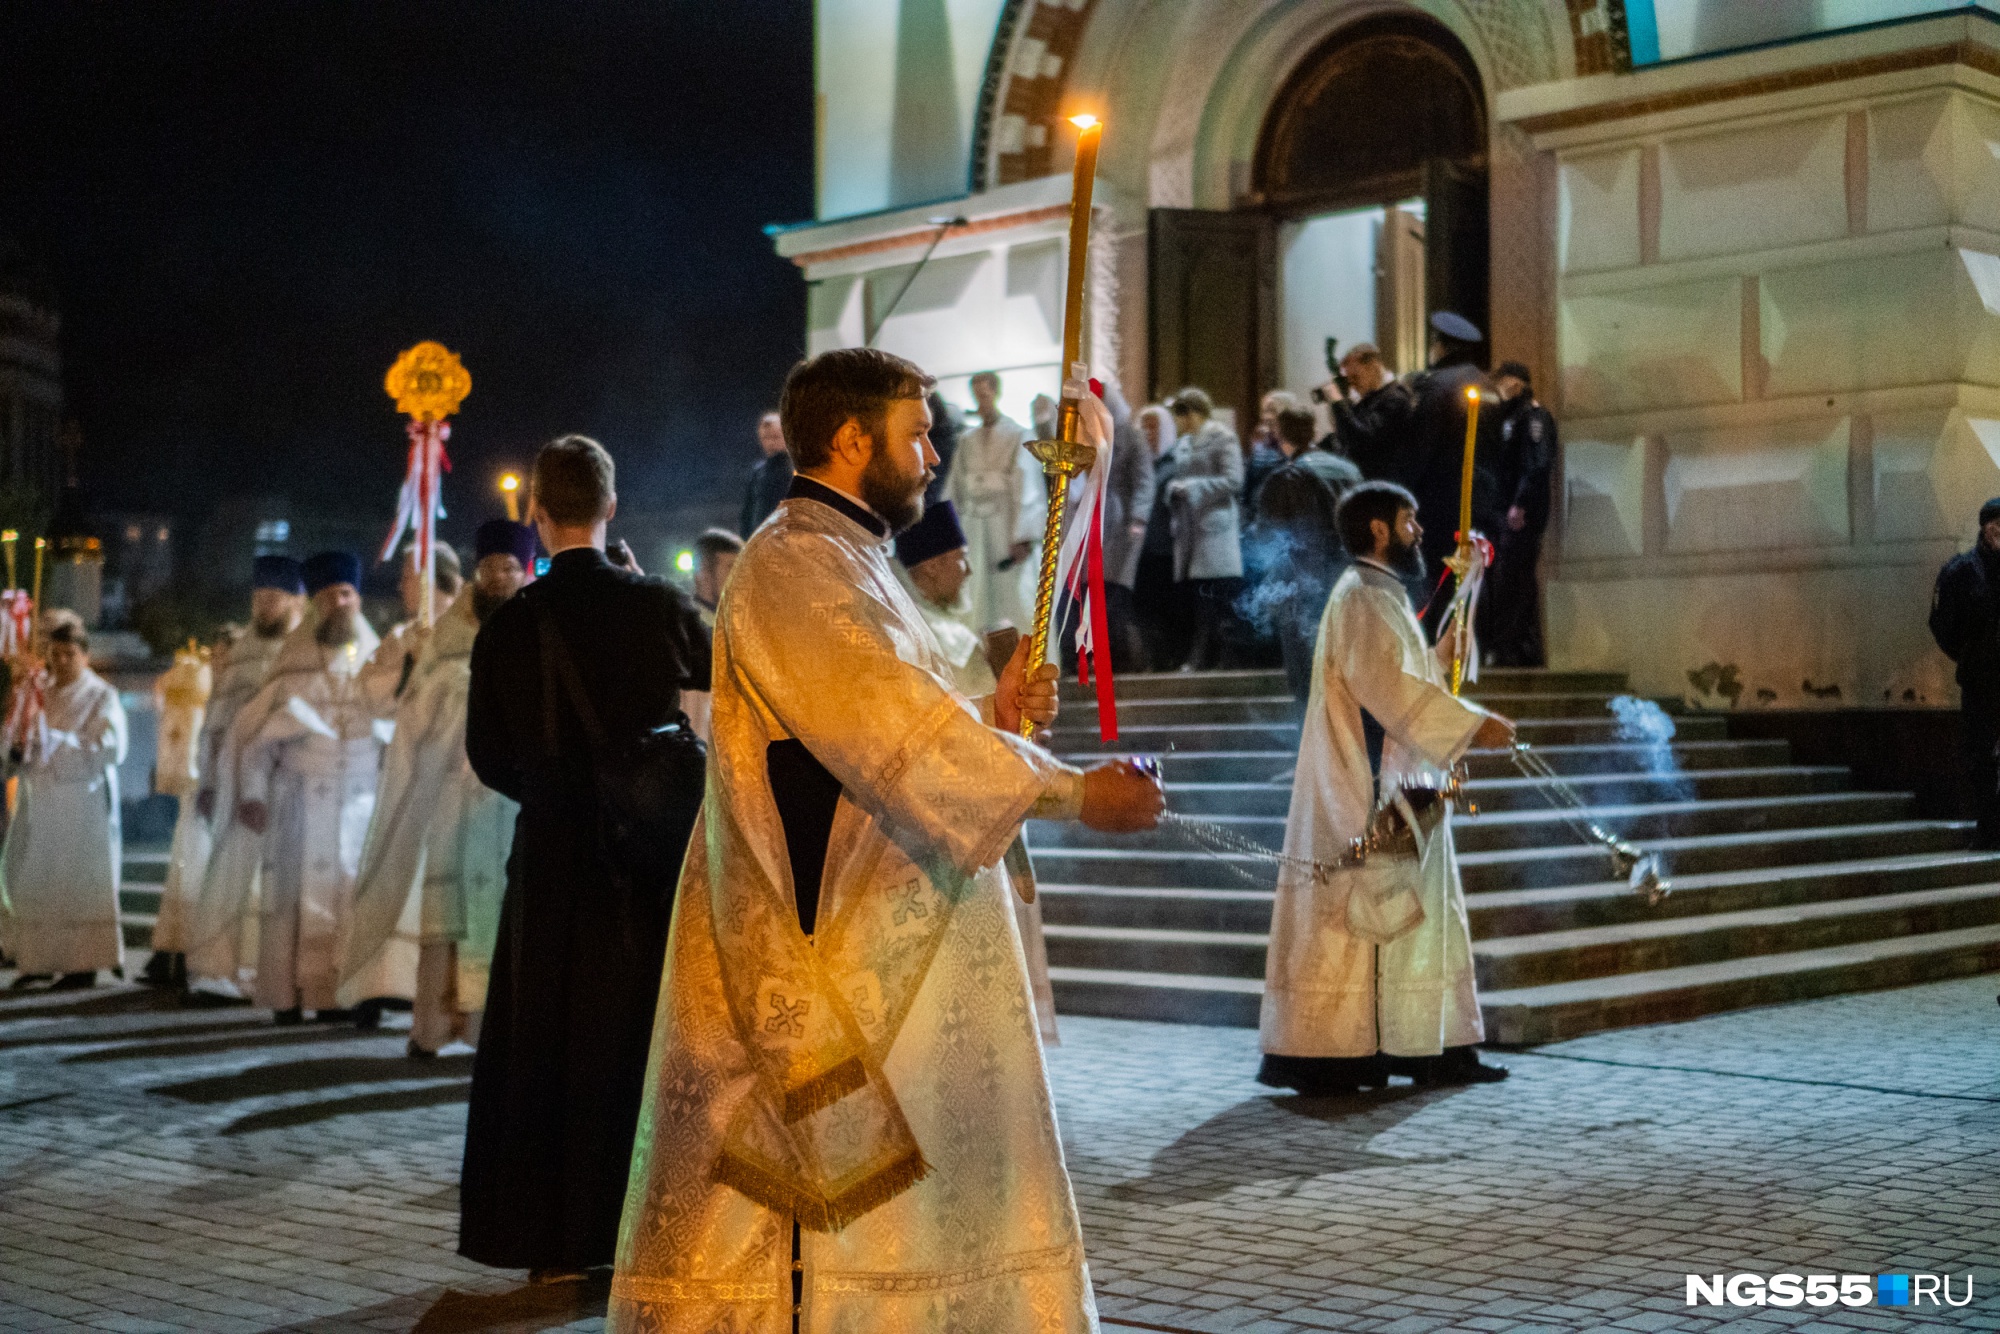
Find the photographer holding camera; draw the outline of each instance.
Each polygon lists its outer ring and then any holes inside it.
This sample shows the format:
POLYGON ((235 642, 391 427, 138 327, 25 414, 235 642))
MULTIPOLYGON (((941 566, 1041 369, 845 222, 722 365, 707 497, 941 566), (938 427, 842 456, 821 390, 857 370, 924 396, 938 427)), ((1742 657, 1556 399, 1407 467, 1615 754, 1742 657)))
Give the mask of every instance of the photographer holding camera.
POLYGON ((1334 422, 1334 436, 1340 452, 1346 454, 1369 480, 1404 480, 1396 471, 1405 457, 1416 408, 1415 395, 1388 370, 1376 345, 1359 342, 1341 358, 1330 384, 1314 391, 1314 398, 1330 405, 1334 422))

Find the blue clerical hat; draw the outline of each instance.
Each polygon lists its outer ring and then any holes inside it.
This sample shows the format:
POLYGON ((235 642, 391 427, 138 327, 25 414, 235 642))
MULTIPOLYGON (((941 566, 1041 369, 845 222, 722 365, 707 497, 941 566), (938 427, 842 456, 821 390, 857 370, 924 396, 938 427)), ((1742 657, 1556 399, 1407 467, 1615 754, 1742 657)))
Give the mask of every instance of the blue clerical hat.
POLYGON ((254 558, 252 588, 273 589, 292 594, 302 594, 305 590, 304 574, 300 562, 290 557, 281 555, 261 555, 254 558))
POLYGON ((502 518, 488 521, 478 528, 475 539, 476 561, 495 554, 506 554, 514 556, 525 570, 532 568, 537 545, 535 530, 528 525, 502 518))
POLYGON ((336 584, 344 583, 359 589, 362 581, 362 566, 359 557, 348 551, 327 551, 311 556, 303 564, 303 575, 306 592, 316 595, 319 591, 336 584))
POLYGON ((1448 310, 1434 313, 1429 320, 1431 328, 1443 337, 1463 343, 1474 344, 1482 342, 1484 337, 1479 328, 1464 316, 1448 310))
POLYGON ((898 535, 895 540, 896 558, 908 569, 939 555, 965 548, 968 543, 952 501, 942 500, 927 505, 923 517, 915 524, 898 535))

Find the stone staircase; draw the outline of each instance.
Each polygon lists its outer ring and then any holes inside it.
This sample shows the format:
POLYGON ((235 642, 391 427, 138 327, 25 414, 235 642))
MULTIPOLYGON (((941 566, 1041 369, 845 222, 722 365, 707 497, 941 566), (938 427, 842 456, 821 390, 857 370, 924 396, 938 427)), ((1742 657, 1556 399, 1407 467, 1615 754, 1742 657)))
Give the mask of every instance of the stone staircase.
MULTIPOLYGON (((1520 735, 1587 797, 1600 824, 1666 855, 1674 893, 1651 908, 1612 875, 1603 851, 1584 846, 1503 751, 1470 755, 1468 792, 1479 813, 1455 819, 1489 1041, 1527 1045, 1609 1028, 2000 969, 2000 854, 1969 852, 1969 825, 1917 819, 1910 794, 1855 791, 1847 769, 1793 764, 1785 742, 1729 740, 1722 716, 1680 716, 1672 749, 1679 773, 1651 773, 1647 747, 1621 739, 1608 703, 1626 684, 1618 673, 1486 671, 1476 697, 1519 722, 1520 735)), ((1215 858, 1170 833, 1113 839, 1071 824, 1030 826, 1059 1011, 1222 1025, 1256 1025, 1271 907, 1272 867, 1249 858, 1215 858)), ((1267 671, 1121 677, 1119 743, 1100 746, 1091 694, 1068 686, 1054 747, 1080 763, 1106 752, 1161 756, 1170 809, 1216 821, 1274 848, 1281 845, 1299 734, 1282 675, 1267 671)))
MULTIPOLYGON (((128 844, 124 850, 120 894, 120 919, 125 947, 129 951, 149 951, 153 925, 156 919, 164 887, 168 855, 166 845, 128 844)), ((143 967, 143 957, 136 962, 143 967)))

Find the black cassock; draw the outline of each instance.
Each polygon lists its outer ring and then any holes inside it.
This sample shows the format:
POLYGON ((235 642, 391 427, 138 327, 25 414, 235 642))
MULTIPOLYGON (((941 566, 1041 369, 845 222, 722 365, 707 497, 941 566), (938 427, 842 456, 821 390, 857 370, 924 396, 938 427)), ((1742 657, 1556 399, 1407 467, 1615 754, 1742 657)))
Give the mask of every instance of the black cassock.
POLYGON ((656 881, 626 890, 615 885, 600 855, 586 739, 569 698, 558 693, 556 758, 545 743, 538 607, 552 616, 606 734, 616 737, 664 723, 680 708, 681 691, 710 689, 710 644, 693 602, 663 581, 624 572, 592 548, 557 553, 548 574, 491 614, 473 651, 467 725, 467 756, 482 782, 521 803, 481 1034, 474 1062, 461 1189, 460 1254, 495 1267, 581 1269, 612 1263, 642 1092, 678 865, 660 866, 656 881))

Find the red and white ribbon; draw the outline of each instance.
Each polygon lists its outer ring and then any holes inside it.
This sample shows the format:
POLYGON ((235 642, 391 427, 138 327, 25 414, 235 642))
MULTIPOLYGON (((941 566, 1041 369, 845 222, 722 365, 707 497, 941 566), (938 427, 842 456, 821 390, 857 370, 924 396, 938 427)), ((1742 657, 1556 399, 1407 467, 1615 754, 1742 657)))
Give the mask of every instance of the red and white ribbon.
POLYGON ((378 559, 385 562, 391 559, 406 532, 413 532, 418 566, 428 573, 433 569, 436 519, 444 515, 441 500, 441 474, 452 469, 443 445, 451 432, 448 423, 441 419, 412 420, 407 425, 410 447, 406 474, 400 491, 395 519, 378 559))
MULTIPOLYGON (((1098 448, 1091 467, 1072 483, 1069 500, 1070 521, 1065 529, 1057 567, 1057 585, 1069 594, 1069 604, 1077 616, 1076 642, 1080 683, 1088 685, 1095 681, 1101 739, 1108 742, 1117 740, 1117 719, 1103 568, 1103 507, 1109 480, 1112 447, 1109 435, 1098 448)), ((1088 390, 1102 398, 1102 384, 1092 379, 1088 390)))

